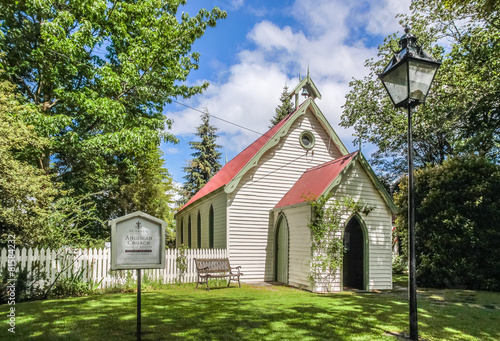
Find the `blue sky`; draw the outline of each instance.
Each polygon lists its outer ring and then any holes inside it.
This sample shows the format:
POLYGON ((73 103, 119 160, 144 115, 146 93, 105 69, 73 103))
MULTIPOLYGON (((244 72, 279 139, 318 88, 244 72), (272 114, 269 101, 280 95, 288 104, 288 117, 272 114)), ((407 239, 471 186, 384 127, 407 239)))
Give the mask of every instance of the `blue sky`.
MULTIPOLYGON (((323 97, 316 102, 350 152, 356 150, 352 143, 354 131, 338 126, 350 79, 364 77, 369 71, 363 67, 366 59, 377 58, 377 47, 387 35, 402 31, 395 14, 409 12, 410 0, 381 0, 359 1, 335 0, 188 0, 188 4, 179 10, 195 15, 200 8, 210 9, 216 6, 227 11, 227 18, 218 22, 216 28, 209 28, 201 39, 194 44, 193 51, 201 53, 199 69, 189 74, 188 83, 193 85, 208 81, 210 85, 206 92, 188 100, 182 99, 177 100, 200 110, 208 109, 211 114, 258 132, 266 133, 285 83, 291 88, 297 85, 300 73, 304 77, 309 66, 311 76, 323 97)), ((170 132, 179 138, 180 144, 162 144, 166 166, 176 182, 184 182, 182 169, 190 158, 191 150, 188 143, 194 139, 196 128, 200 123, 200 113, 177 104, 173 103, 165 107, 164 113, 175 121, 170 132)), ((219 128, 219 144, 223 146, 221 163, 232 158, 260 136, 255 133, 213 118, 210 123, 219 128)))

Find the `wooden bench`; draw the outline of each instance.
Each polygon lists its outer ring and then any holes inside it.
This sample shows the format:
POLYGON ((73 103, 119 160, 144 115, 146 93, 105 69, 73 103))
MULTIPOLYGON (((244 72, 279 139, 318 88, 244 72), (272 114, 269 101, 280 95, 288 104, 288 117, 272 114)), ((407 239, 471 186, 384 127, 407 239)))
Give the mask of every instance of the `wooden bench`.
POLYGON ((241 266, 235 267, 231 267, 228 258, 216 259, 198 259, 194 258, 197 270, 197 276, 198 274, 196 289, 197 289, 199 284, 207 284, 207 291, 209 291, 209 285, 208 280, 214 278, 228 278, 228 287, 232 280, 237 280, 241 289, 240 276, 243 275, 240 271, 241 266))

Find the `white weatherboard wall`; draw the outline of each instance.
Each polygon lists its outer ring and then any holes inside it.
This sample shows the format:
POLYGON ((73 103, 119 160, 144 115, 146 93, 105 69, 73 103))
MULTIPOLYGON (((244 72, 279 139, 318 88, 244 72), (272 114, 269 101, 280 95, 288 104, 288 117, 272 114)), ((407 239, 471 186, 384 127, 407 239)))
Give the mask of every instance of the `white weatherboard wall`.
POLYGON ((271 232, 275 229, 270 218, 270 212, 279 201, 300 177, 305 170, 342 156, 337 148, 309 108, 305 114, 297 118, 286 136, 282 137, 279 143, 264 154, 256 166, 249 170, 243 177, 234 191, 228 194, 228 199, 229 253, 232 265, 241 266, 244 273, 244 281, 250 282, 255 281, 272 280, 274 264, 272 254, 274 242, 271 232), (301 145, 299 141, 300 133, 305 130, 310 130, 315 136, 315 147, 307 152, 301 145))
MULTIPOLYGON (((356 200, 360 200, 365 204, 376 206, 368 215, 360 214, 368 231, 369 275, 368 290, 377 290, 392 289, 392 255, 391 251, 392 239, 392 214, 386 203, 366 172, 361 165, 358 159, 353 166, 343 176, 341 183, 334 191, 336 197, 350 196, 356 200)), ((340 284, 338 281, 334 291, 341 291, 340 284)))
POLYGON ((227 247, 226 224, 226 193, 222 190, 217 190, 200 200, 193 203, 183 210, 176 218, 176 225, 177 229, 176 236, 176 244, 178 248, 181 244, 180 232, 181 224, 181 220, 183 221, 184 235, 184 245, 188 245, 188 227, 189 215, 191 218, 192 240, 191 249, 202 248, 209 248, 209 216, 210 206, 213 206, 214 214, 214 249, 224 249, 227 247), (198 211, 201 216, 201 224, 202 242, 201 246, 197 245, 198 236, 197 227, 198 211))

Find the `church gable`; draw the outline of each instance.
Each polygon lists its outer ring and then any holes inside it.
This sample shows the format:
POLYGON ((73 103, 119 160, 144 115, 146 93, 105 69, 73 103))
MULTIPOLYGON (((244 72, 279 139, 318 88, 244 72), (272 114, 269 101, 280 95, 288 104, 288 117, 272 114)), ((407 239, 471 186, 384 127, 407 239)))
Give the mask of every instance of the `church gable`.
POLYGON ((247 165, 226 187, 226 193, 232 193, 236 196, 243 189, 250 186, 269 188, 263 192, 268 192, 278 186, 277 190, 281 195, 279 199, 289 190, 306 169, 317 166, 325 162, 333 160, 343 156, 343 153, 331 137, 315 114, 311 105, 302 114, 290 119, 290 126, 283 130, 282 136, 271 143, 267 148, 263 148, 247 165))
MULTIPOLYGON (((226 193, 232 193, 238 186, 240 180, 244 178, 245 174, 261 163, 261 158, 268 153, 269 150, 275 150, 276 145, 279 149, 283 146, 285 139, 292 142, 288 142, 291 149, 289 155, 294 154, 296 157, 305 150, 310 152, 309 155, 314 156, 315 153, 325 153, 320 148, 304 146, 303 141, 304 135, 308 135, 307 131, 313 132, 321 139, 317 142, 324 142, 324 147, 328 150, 327 154, 333 154, 328 157, 324 157, 324 161, 344 155, 348 154, 348 151, 330 125, 313 100, 308 99, 292 114, 281 122, 282 126, 266 144, 265 144, 225 187, 226 193), (289 138, 295 133, 300 135, 295 136, 295 140, 289 138), (307 117, 307 123, 302 126, 304 120, 304 116, 307 117), (297 126, 297 120, 299 125, 297 126)), ((310 138, 314 139, 314 135, 310 138)), ((310 141, 314 143, 317 141, 310 141)))

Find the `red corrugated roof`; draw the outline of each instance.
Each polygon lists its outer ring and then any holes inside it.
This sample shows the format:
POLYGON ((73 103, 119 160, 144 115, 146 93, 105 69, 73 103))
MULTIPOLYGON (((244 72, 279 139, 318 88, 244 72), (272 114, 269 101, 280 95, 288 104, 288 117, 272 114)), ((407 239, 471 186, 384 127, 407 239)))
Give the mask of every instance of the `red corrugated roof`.
POLYGON ((253 157, 278 131, 297 110, 295 110, 294 113, 290 114, 249 146, 230 161, 217 173, 210 179, 208 183, 189 200, 179 211, 181 211, 194 202, 208 194, 228 184, 238 173, 253 157))
POLYGON ((280 201, 275 207, 275 209, 305 202, 311 199, 315 199, 322 195, 356 155, 357 155, 357 151, 334 160, 306 170, 294 185, 280 201))

